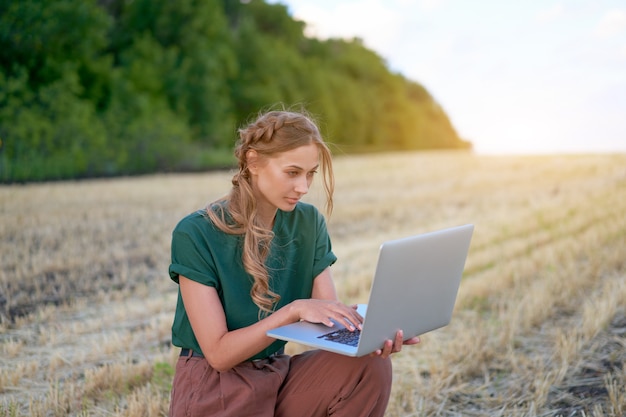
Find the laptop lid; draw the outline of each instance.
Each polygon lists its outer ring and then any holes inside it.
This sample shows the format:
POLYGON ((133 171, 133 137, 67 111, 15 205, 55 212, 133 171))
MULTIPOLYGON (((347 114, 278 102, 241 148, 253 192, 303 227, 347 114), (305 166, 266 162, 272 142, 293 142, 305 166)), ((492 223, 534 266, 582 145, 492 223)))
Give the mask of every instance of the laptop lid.
POLYGON ((356 347, 326 340, 318 336, 334 331, 341 327, 337 322, 333 329, 323 325, 304 322, 290 324, 267 332, 268 336, 299 343, 352 356, 362 356, 381 348, 385 340, 394 339, 397 330, 402 329, 406 339, 443 327, 450 322, 464 267, 474 226, 470 224, 385 242, 380 247, 378 261, 370 292, 360 339, 356 347))

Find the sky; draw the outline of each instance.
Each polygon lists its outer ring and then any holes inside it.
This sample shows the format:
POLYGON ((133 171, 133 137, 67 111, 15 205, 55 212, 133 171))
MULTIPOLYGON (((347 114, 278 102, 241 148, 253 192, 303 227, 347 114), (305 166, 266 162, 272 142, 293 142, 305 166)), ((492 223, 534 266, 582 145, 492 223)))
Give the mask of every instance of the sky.
POLYGON ((447 113, 459 136, 472 142, 476 152, 488 154, 585 153, 626 152, 626 0, 518 0, 270 0, 287 6, 292 17, 307 22, 307 35, 325 39, 330 37, 361 38, 366 46, 379 54, 385 61, 389 69, 423 85, 447 113))

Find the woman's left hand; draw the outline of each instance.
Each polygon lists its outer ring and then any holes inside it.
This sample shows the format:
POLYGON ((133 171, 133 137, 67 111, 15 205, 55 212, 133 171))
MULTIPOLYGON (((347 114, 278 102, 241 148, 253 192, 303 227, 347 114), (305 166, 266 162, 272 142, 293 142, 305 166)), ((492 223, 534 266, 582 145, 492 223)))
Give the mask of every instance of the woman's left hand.
POLYGON ((375 351, 370 355, 376 356, 380 356, 381 358, 385 358, 389 357, 392 353, 396 353, 401 351, 403 345, 412 345, 420 343, 420 337, 415 337, 405 340, 404 341, 403 335, 403 331, 399 330, 396 334, 395 340, 386 340, 382 348, 375 351))

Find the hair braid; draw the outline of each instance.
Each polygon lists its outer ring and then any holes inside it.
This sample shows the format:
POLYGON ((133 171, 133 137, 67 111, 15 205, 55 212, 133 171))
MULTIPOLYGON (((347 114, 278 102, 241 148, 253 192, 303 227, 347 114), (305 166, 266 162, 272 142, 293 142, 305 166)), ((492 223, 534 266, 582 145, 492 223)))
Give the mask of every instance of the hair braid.
POLYGON ((270 283, 270 275, 265 263, 270 252, 274 233, 265 226, 261 225, 258 219, 257 206, 247 162, 247 152, 254 149, 260 157, 268 157, 312 143, 316 144, 320 152, 321 164, 327 201, 327 210, 329 214, 332 210, 332 196, 334 188, 334 182, 330 152, 323 140, 315 123, 306 114, 287 111, 271 111, 261 115, 245 128, 239 129, 239 137, 235 149, 235 155, 238 161, 238 170, 232 178, 232 188, 229 195, 209 205, 206 212, 215 225, 227 234, 243 234, 243 250, 242 261, 245 269, 252 278, 251 298, 259 308, 259 316, 270 314, 281 296, 272 291, 270 283))

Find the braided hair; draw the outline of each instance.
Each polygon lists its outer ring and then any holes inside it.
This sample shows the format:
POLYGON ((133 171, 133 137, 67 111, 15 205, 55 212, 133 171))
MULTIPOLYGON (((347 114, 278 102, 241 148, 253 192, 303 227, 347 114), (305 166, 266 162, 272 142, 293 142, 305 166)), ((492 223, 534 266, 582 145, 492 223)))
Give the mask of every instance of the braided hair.
POLYGON ((270 277, 265 262, 269 254, 273 235, 272 230, 261 224, 257 216, 257 204, 253 191, 247 158, 248 150, 254 150, 262 159, 312 143, 318 147, 324 188, 326 196, 326 210, 328 215, 332 212, 333 202, 334 180, 330 150, 324 142, 318 128, 311 118, 303 112, 283 111, 275 110, 260 114, 258 118, 247 126, 238 130, 239 138, 236 144, 235 155, 238 161, 238 170, 232 178, 232 189, 226 197, 210 204, 207 208, 207 214, 216 226, 225 233, 244 235, 242 262, 246 272, 252 277, 253 283, 250 294, 253 301, 259 308, 259 317, 269 314, 280 299, 280 295, 273 292, 270 287, 270 277))

